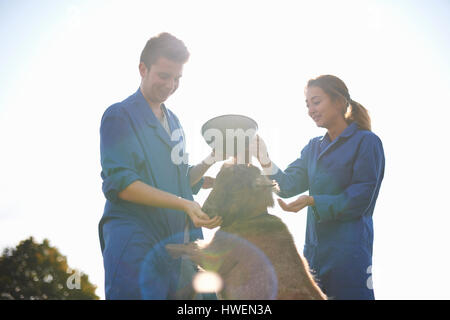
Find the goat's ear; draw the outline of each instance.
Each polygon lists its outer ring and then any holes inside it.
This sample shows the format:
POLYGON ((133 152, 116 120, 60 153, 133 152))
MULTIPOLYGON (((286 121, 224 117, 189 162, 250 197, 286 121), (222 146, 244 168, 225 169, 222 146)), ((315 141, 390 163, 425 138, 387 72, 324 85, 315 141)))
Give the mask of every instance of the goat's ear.
POLYGON ((254 181, 252 186, 255 188, 272 188, 276 186, 277 184, 273 181, 272 181, 267 178, 263 176, 260 176, 254 181))

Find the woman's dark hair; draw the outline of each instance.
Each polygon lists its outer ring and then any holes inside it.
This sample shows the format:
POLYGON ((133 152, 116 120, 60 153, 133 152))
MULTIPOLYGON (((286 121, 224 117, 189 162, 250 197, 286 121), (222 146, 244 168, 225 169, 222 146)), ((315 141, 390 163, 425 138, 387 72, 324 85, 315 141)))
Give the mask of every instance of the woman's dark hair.
POLYGON ((347 87, 343 81, 337 77, 332 75, 322 75, 314 79, 309 80, 307 84, 306 88, 315 87, 319 87, 334 100, 337 99, 345 99, 346 106, 350 106, 344 110, 344 117, 348 124, 356 122, 361 129, 371 131, 371 120, 369 115, 367 109, 357 102, 351 99, 349 92, 347 87))
POLYGON ((190 54, 182 41, 167 32, 164 32, 148 40, 141 54, 140 58, 140 62, 144 63, 149 70, 151 65, 155 63, 160 57, 164 57, 172 61, 180 63, 185 63, 188 59, 190 54))

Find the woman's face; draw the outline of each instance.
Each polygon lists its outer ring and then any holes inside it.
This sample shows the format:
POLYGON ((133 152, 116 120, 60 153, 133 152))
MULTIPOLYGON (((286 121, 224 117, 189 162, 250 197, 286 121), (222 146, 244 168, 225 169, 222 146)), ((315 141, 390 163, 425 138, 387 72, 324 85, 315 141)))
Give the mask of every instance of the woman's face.
POLYGON ((318 127, 329 128, 338 121, 344 118, 343 112, 344 108, 343 104, 336 99, 333 101, 328 94, 327 94, 319 87, 312 86, 306 89, 306 103, 308 110, 308 115, 311 117, 318 127))

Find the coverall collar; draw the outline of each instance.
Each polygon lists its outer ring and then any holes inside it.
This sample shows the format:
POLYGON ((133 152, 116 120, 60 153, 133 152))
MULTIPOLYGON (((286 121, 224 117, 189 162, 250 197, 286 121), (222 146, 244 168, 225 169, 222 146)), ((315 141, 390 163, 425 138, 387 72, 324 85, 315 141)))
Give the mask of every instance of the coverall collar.
POLYGON ((340 140, 344 138, 348 138, 352 136, 358 129, 358 126, 356 122, 352 122, 337 138, 330 142, 330 139, 328 133, 327 133, 320 139, 320 143, 321 142, 327 141, 328 144, 326 146, 320 153, 318 159, 318 160, 334 145, 340 140))
MULTIPOLYGON (((356 122, 354 122, 347 126, 347 128, 334 140, 337 140, 341 138, 347 138, 351 136, 355 133, 358 128, 358 126, 356 122)), ((326 138, 326 139, 330 140, 329 137, 328 133, 327 133, 319 140, 322 141, 326 138)))
MULTIPOLYGON (((142 93, 139 87, 135 94, 138 108, 141 115, 149 126, 153 127, 160 139, 168 145, 168 146, 172 148, 180 141, 172 141, 171 138, 160 122, 156 117, 142 93)), ((169 113, 167 109, 163 103, 161 106, 162 110, 167 118, 168 123, 172 134, 178 127, 174 121, 173 117, 169 113)))

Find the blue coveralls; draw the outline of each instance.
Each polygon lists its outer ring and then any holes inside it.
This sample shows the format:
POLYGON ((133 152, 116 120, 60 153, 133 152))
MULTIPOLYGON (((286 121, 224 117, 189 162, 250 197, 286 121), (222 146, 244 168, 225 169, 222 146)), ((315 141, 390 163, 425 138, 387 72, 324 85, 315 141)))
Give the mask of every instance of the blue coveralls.
POLYGON ((285 171, 278 170, 271 178, 278 182, 280 189, 280 197, 286 198, 294 196, 309 190, 309 195, 314 196, 315 206, 308 207, 306 236, 304 250, 304 254, 322 289, 331 299, 375 299, 371 281, 372 252, 373 244, 373 222, 372 217, 376 201, 384 174, 385 159, 381 140, 372 132, 359 129, 356 123, 351 123, 332 143, 327 135, 311 139, 309 143, 301 152, 301 157, 291 163, 285 171))
MULTIPOLYGON (((165 243, 183 243, 186 213, 179 211, 141 205, 118 199, 118 193, 135 181, 139 180, 151 186, 189 200, 193 200, 192 192, 198 192, 203 180, 191 189, 189 178, 189 167, 187 162, 173 163, 171 156, 172 150, 176 151, 181 158, 185 155, 183 131, 178 119, 172 112, 163 106, 172 134, 176 138, 174 142, 151 110, 139 88, 136 93, 119 103, 110 106, 105 112, 102 118, 100 131, 101 143, 102 187, 106 200, 104 212, 99 224, 99 236, 104 262, 106 299, 171 299, 176 289, 180 273, 180 259, 175 260, 170 258, 164 248, 165 243)), ((195 228, 189 218, 190 241, 203 238, 201 228, 195 228)))

